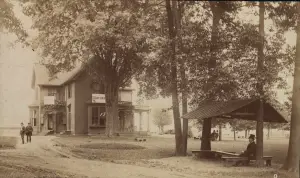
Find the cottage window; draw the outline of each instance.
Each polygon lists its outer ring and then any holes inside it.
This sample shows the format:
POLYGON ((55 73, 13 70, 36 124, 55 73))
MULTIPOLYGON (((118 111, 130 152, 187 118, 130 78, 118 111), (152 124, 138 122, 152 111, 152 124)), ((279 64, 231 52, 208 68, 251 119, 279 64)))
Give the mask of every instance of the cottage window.
POLYGON ((32 116, 32 120, 33 126, 36 126, 37 125, 36 120, 36 110, 33 110, 32 116))
POLYGON ((98 126, 105 127, 106 123, 105 108, 106 107, 92 107, 92 125, 94 126, 98 126))
POLYGON ((93 107, 92 110, 92 125, 98 125, 98 107, 93 107))
POLYGON ((96 82, 92 82, 91 87, 93 91, 93 93, 104 94, 104 85, 100 83, 96 82))
POLYGON ((37 126, 36 119, 37 118, 33 118, 33 126, 37 126))
POLYGON ((48 96, 55 96, 57 92, 56 93, 56 88, 48 88, 48 96))
POLYGON ((99 110, 99 120, 100 126, 103 126, 103 128, 106 124, 106 117, 105 113, 106 115, 105 111, 105 107, 100 107, 99 110))

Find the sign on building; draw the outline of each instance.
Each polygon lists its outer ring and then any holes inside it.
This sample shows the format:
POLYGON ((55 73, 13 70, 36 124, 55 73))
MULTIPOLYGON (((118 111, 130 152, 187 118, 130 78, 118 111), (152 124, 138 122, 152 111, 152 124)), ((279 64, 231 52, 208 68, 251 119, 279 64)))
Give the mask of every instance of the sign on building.
POLYGON ((92 103, 105 103, 105 94, 92 94, 92 103))
POLYGON ((44 96, 44 105, 54 105, 55 103, 55 96, 44 96))

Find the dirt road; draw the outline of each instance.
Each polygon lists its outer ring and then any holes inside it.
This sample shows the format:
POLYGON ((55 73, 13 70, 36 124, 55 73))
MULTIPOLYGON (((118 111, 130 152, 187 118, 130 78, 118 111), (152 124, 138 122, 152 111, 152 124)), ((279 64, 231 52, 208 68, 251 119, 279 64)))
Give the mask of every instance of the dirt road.
POLYGON ((117 164, 99 161, 85 160, 77 158, 66 150, 57 146, 51 141, 54 137, 47 136, 47 137, 37 136, 33 138, 33 143, 21 145, 19 142, 15 150, 4 150, 0 151, 0 155, 1 159, 0 164, 0 172, 6 171, 6 178, 8 174, 14 175, 8 170, 14 171, 25 172, 27 171, 32 173, 28 174, 15 175, 14 177, 47 177, 55 176, 56 177, 88 177, 111 178, 119 178, 117 177, 127 178, 195 178, 199 176, 185 174, 174 171, 168 171, 137 166, 117 164))

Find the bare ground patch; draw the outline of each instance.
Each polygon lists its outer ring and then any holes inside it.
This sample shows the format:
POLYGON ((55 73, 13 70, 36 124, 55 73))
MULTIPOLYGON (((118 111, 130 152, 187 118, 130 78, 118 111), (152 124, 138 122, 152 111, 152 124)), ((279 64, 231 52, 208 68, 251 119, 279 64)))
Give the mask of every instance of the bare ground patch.
MULTIPOLYGON (((24 161, 28 159, 29 158, 23 157, 13 157, 15 156, 3 157, 1 155, 2 159, 0 161, 0 177, 11 178, 60 178, 77 177, 77 176, 59 171, 54 171, 50 169, 44 168, 30 164, 30 161, 24 161)), ((31 161, 34 160, 39 161, 36 159, 31 159, 31 161)))

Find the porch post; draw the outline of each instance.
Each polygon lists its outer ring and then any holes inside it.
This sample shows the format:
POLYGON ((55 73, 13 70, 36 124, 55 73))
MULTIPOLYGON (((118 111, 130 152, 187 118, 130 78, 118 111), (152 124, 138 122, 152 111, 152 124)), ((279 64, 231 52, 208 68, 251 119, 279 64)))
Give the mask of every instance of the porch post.
POLYGON ((140 115, 139 120, 140 120, 139 127, 139 131, 141 134, 142 128, 142 113, 143 112, 139 111, 139 117, 140 115))
POLYGON ((137 131, 135 129, 135 111, 131 111, 132 122, 131 126, 132 124, 132 132, 133 132, 137 131))
POLYGON ((33 118, 32 120, 33 116, 33 109, 29 108, 29 124, 30 122, 33 127, 33 118))
POLYGON ((264 136, 263 131, 263 127, 264 109, 264 102, 262 98, 260 98, 259 103, 259 105, 257 113, 257 118, 256 135, 256 154, 257 166, 263 166, 264 163, 262 157, 263 159, 263 138, 264 136))
POLYGON ((53 126, 53 130, 55 134, 57 130, 56 127, 57 113, 56 111, 53 115, 52 120, 53 126))
POLYGON ((147 117, 148 125, 147 132, 150 133, 150 119, 149 118, 150 110, 148 110, 147 113, 147 117))
POLYGON ((92 125, 92 110, 91 106, 88 106, 88 111, 87 116, 88 114, 88 134, 90 135, 91 134, 91 130, 90 126, 92 125))

